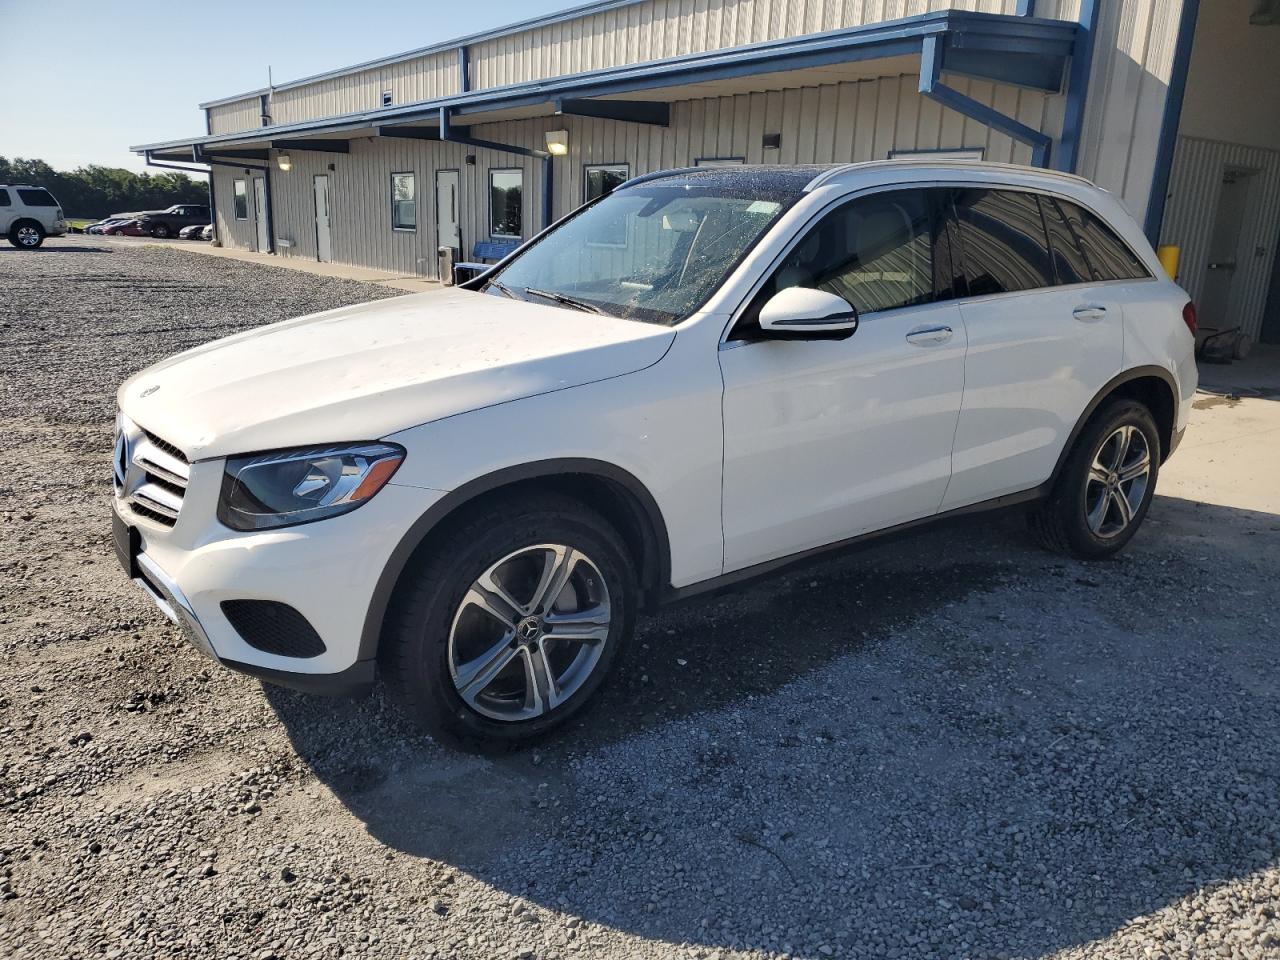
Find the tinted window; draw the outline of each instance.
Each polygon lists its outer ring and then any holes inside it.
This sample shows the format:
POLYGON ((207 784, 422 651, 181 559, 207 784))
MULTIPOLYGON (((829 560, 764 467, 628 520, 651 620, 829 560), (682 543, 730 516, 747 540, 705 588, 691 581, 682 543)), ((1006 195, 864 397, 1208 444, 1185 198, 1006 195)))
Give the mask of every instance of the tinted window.
POLYGON ((490 235, 496 237, 520 238, 522 234, 522 197, 523 173, 519 170, 491 170, 490 175, 490 235))
POLYGON ((1048 234, 1053 264, 1059 284, 1069 284, 1089 282, 1092 278, 1088 262, 1084 257, 1073 232, 1067 223, 1054 199, 1043 195, 1039 198, 1048 234))
POLYGON ((17 190, 18 195, 25 205, 31 207, 57 207, 57 202, 49 192, 43 189, 21 189, 17 190))
POLYGON ((955 192, 955 214, 960 226, 964 267, 970 296, 979 296, 1047 287, 1054 285, 1054 275, 1043 223, 1035 195, 1013 191, 993 191, 981 189, 962 189, 955 192))
POLYGON ((415 175, 411 173, 393 173, 391 182, 392 200, 392 228, 399 230, 416 230, 416 192, 415 175))
POLYGON ((589 201, 608 194, 627 180, 629 175, 629 167, 625 164, 617 165, 590 165, 585 167, 585 195, 584 200, 589 201))
POLYGON ((8 192, 6 189, 0 188, 0 206, 11 206, 11 200, 8 192))
POLYGON ((1150 273, 1132 250, 1103 222, 1090 212, 1068 201, 1058 201, 1064 214, 1076 233, 1095 278, 1100 281, 1149 278, 1150 273))
POLYGON ((248 220, 247 188, 246 181, 238 179, 234 181, 234 217, 238 220, 248 220))

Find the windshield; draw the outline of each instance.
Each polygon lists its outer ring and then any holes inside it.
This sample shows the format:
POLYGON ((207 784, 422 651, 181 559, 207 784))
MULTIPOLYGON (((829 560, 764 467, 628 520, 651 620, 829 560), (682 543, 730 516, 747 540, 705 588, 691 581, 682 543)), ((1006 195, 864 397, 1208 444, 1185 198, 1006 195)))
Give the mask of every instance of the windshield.
POLYGON ((740 176, 733 182, 655 182, 619 190, 565 222, 492 277, 483 289, 491 293, 650 322, 672 324, 695 312, 800 193, 796 188, 759 178, 740 176))

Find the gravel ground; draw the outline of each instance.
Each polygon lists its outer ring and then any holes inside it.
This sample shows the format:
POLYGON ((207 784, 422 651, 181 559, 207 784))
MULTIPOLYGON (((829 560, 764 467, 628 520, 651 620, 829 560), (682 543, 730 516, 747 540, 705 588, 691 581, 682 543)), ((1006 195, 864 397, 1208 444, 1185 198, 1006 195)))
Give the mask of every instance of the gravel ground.
MULTIPOLYGON (((130 372, 178 349, 258 323, 392 293, 388 290, 180 252, 82 241, 53 242, 39 255, 0 253, 0 424, 8 465, 0 491, 0 957, 240 957, 607 958, 868 957, 1256 958, 1280 956, 1280 665, 1275 658, 1280 512, 1250 511, 1178 498, 1176 457, 1141 535, 1119 561, 1086 566, 1034 550, 1013 518, 943 528, 643 620, 631 659, 582 723, 540 748, 494 759, 460 755, 413 736, 378 696, 359 702, 320 700, 266 688, 203 661, 121 576, 107 540, 106 507, 113 387, 130 372)), ((1195 414, 1212 425, 1240 411, 1220 403, 1195 414)))

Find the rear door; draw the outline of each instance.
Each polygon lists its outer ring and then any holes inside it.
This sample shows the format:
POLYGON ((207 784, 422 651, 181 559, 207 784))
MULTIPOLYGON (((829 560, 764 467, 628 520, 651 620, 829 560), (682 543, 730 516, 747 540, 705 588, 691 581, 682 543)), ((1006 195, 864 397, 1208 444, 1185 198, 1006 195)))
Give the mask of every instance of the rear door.
POLYGON ((1123 357, 1123 303, 1109 283, 1098 283, 1074 233, 1054 199, 1027 190, 972 187, 954 190, 952 212, 958 230, 967 294, 959 303, 968 336, 964 396, 955 438, 952 477, 941 508, 947 510, 1033 488, 1049 478, 1069 434, 1088 403, 1121 368, 1123 357))

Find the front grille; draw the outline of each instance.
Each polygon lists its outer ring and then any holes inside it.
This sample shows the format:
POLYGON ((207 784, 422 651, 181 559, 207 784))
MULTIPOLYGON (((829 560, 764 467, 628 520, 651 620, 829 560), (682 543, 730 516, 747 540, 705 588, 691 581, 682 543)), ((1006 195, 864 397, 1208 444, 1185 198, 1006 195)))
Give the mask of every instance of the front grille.
POLYGON ((134 513, 170 528, 176 523, 189 481, 190 467, 188 459, 176 446, 147 431, 130 426, 126 427, 117 448, 117 492, 134 513))
POLYGON ((302 614, 289 605, 274 601, 245 599, 222 601, 221 610, 233 627, 250 646, 267 653, 294 658, 310 658, 324 653, 326 648, 321 638, 302 614))

